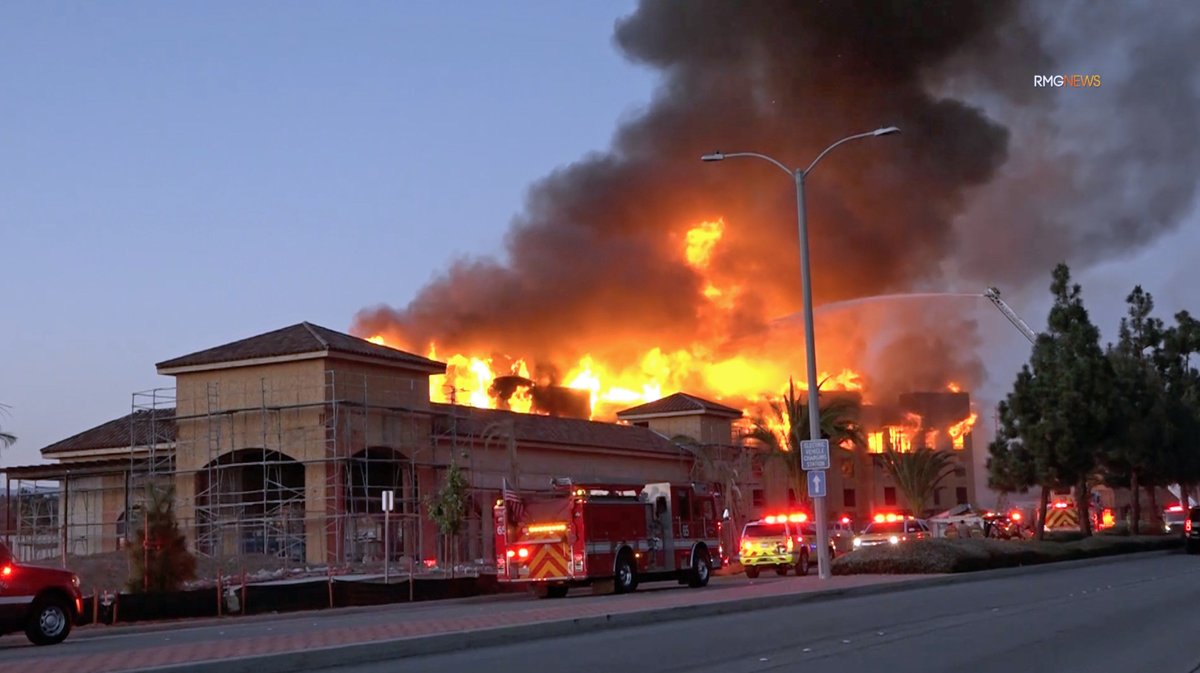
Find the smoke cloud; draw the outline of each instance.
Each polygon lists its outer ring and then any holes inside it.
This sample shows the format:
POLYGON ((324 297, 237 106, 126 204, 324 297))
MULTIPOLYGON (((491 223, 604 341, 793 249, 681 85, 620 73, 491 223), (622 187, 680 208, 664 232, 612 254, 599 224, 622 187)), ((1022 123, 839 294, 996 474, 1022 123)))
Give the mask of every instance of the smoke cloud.
POLYGON ((958 226, 962 244, 956 257, 961 275, 992 283, 999 279, 1018 286, 1035 276, 1038 288, 1046 286, 1052 265, 1063 260, 1082 267, 1126 256, 1180 225, 1195 203, 1200 155, 1200 140, 1194 131, 1200 105, 1200 7, 1181 1, 1146 6, 1127 3, 1067 3, 1026 5, 1018 18, 1023 25, 1038 27, 1042 53, 1027 69, 991 71, 986 82, 977 81, 976 67, 988 60, 1001 63, 1016 47, 964 58, 958 71, 968 73, 959 83, 947 79, 945 89, 980 102, 990 95, 988 107, 1007 122, 1013 136, 1011 159, 989 184, 973 193, 958 226), (1036 74, 1093 74, 1102 77, 1099 88, 1035 88, 1031 81, 1036 74))
MULTIPOLYGON (((405 348, 521 356, 550 379, 586 352, 605 362, 633 363, 650 348, 694 349, 699 342, 714 357, 759 350, 780 339, 776 318, 799 309, 800 295, 794 186, 777 168, 748 158, 701 164, 699 155, 714 151, 763 151, 793 166, 807 165, 825 146, 847 135, 895 124, 903 135, 851 142, 826 158, 806 182, 816 303, 963 283, 1040 284, 1054 260, 1076 257, 1091 262, 1144 243, 1175 225, 1194 197, 1194 166, 1200 155, 1192 126, 1197 117, 1195 40, 1195 10, 1179 5, 1188 20, 1127 5, 1055 4, 1053 20, 1015 2, 859 2, 747 3, 693 0, 684 2, 647 1, 615 26, 615 44, 629 59, 661 71, 661 84, 646 111, 620 126, 609 150, 566 165, 532 186, 524 210, 507 233, 504 258, 456 260, 403 308, 377 307, 360 312, 353 328, 358 335, 387 334, 405 348), (683 255, 688 229, 721 218, 725 232, 702 270, 683 255), (1099 90, 1033 89, 1033 75, 1069 72, 1104 76, 1099 90), (1138 49, 1116 63, 1103 37, 1136 28, 1126 43, 1138 49), (1173 88, 1151 84, 1152 74, 1169 77, 1173 88)), ((824 320, 818 336, 823 367, 867 367, 887 389, 981 383, 985 372, 973 348, 979 340, 971 317, 917 304, 896 318, 824 320)), ((784 366, 793 367, 803 355, 791 341, 784 366)), ((708 392, 700 380, 677 382, 700 394, 708 392)))

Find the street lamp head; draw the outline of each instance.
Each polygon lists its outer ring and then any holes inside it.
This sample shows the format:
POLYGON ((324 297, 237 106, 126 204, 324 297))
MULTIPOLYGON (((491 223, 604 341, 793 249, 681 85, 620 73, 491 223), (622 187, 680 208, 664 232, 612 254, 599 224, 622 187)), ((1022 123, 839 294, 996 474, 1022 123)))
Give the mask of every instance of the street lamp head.
POLYGON ((701 157, 701 160, 707 162, 720 161, 724 159, 725 155, 720 151, 712 153, 706 154, 701 157))
POLYGON ((896 134, 900 134, 900 128, 893 126, 889 127, 881 128, 874 130, 872 134, 874 136, 880 136, 896 134))

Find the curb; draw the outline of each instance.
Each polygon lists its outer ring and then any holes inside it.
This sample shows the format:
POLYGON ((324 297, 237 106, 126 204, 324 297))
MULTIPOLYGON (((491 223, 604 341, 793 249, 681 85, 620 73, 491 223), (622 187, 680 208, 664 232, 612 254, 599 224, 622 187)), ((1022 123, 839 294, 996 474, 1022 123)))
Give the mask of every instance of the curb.
POLYGON ((325 618, 331 615, 350 615, 392 609, 399 605, 426 606, 457 605, 471 602, 490 601, 507 594, 497 593, 466 597, 412 602, 341 606, 330 608, 324 607, 305 610, 294 610, 252 613, 247 615, 231 614, 216 616, 130 622, 119 622, 115 624, 90 623, 79 626, 73 632, 72 638, 117 635, 133 635, 176 631, 189 628, 200 628, 224 624, 234 627, 243 624, 251 624, 264 621, 281 621, 311 619, 315 615, 325 618))
POLYGON ((290 673, 362 664, 580 634, 584 632, 637 626, 767 609, 846 598, 870 596, 984 580, 1036 574, 1152 558, 1177 553, 1177 550, 1156 550, 1083 559, 921 578, 905 581, 733 600, 710 604, 679 606, 597 616, 363 643, 291 652, 284 652, 129 670, 123 673, 290 673))

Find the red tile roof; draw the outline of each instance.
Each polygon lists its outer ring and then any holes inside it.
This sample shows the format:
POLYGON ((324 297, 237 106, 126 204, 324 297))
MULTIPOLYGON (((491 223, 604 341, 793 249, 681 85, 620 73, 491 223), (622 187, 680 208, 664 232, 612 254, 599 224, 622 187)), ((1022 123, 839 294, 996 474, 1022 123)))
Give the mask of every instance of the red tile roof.
POLYGON ((156 434, 158 442, 175 440, 175 408, 162 408, 153 410, 139 410, 131 414, 112 420, 59 441, 41 449, 42 455, 48 457, 61 453, 88 450, 109 449, 118 447, 149 446, 153 441, 156 434))
POLYGON ((743 416, 742 411, 684 393, 676 393, 661 399, 618 412, 617 417, 621 419, 669 414, 674 415, 681 415, 690 413, 739 418, 743 416))
POLYGON ((372 342, 307 322, 302 322, 294 325, 160 362, 155 366, 160 370, 282 356, 315 353, 341 353, 381 359, 408 365, 416 369, 433 373, 445 373, 445 364, 417 355, 372 342))
POLYGON ((539 443, 581 447, 615 449, 691 458, 690 452, 661 435, 646 428, 571 418, 546 416, 508 411, 442 404, 431 404, 435 415, 435 432, 444 436, 452 431, 452 421, 462 438, 472 437, 481 438, 489 431, 488 426, 497 423, 511 423, 517 442, 539 443))
MULTIPOLYGON (((445 435, 451 431, 452 423, 451 412, 458 417, 452 420, 464 440, 470 437, 482 438, 492 424, 497 422, 512 423, 517 441, 580 447, 625 450, 691 458, 691 453, 663 436, 646 428, 610 423, 435 403, 431 405, 434 414, 435 432, 445 435)), ((151 427, 160 442, 173 440, 175 435, 174 409, 156 409, 153 419, 149 410, 141 410, 87 430, 43 448, 41 453, 47 457, 72 451, 148 445, 151 441, 151 427)))

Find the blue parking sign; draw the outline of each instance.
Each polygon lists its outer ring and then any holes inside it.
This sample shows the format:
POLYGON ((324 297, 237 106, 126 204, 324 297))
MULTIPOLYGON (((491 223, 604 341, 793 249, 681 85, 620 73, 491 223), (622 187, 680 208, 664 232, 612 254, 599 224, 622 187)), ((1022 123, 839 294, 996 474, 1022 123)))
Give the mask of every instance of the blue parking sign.
POLYGON ((826 471, 822 470, 807 471, 808 489, 810 497, 826 497, 827 482, 826 471))

